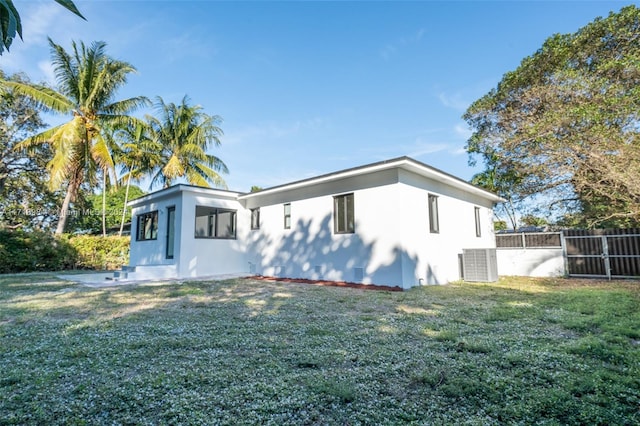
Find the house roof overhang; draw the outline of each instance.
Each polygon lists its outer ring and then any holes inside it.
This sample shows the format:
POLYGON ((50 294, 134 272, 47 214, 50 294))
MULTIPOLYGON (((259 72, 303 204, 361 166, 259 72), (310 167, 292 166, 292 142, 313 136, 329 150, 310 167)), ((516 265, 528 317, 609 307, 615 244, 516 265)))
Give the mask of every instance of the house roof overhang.
POLYGON ((180 184, 145 195, 129 202, 128 207, 134 207, 174 195, 183 192, 187 192, 230 199, 245 200, 258 196, 276 194, 319 184, 332 182, 348 178, 397 168, 408 171, 432 180, 440 182, 489 200, 497 204, 506 200, 491 192, 431 166, 405 156, 339 171, 268 188, 256 192, 246 193, 188 185, 180 184))
POLYGON ((240 194, 239 199, 248 199, 259 195, 274 194, 313 185, 331 182, 355 176, 397 168, 409 171, 421 176, 446 184, 490 200, 495 203, 504 202, 504 199, 493 193, 433 167, 406 156, 370 164, 293 182, 265 189, 257 192, 240 194))
POLYGON ((135 207, 146 204, 150 202, 169 197, 185 192, 210 196, 215 196, 219 198, 223 198, 236 200, 241 193, 240 192, 217 189, 184 184, 178 184, 167 188, 156 191, 130 201, 126 204, 130 207, 135 207))

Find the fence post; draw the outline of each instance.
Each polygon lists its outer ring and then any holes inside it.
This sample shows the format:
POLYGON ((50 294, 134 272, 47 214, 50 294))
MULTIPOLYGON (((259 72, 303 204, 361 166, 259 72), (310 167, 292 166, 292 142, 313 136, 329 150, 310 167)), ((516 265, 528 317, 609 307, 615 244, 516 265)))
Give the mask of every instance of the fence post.
POLYGON ((564 276, 567 277, 570 275, 569 264, 568 256, 565 237, 564 230, 561 230, 559 234, 560 234, 560 240, 561 244, 564 267, 564 276))
POLYGON ((608 247, 607 235, 602 235, 602 244, 603 250, 602 257, 604 261, 604 265, 608 280, 611 280, 611 271, 608 247))

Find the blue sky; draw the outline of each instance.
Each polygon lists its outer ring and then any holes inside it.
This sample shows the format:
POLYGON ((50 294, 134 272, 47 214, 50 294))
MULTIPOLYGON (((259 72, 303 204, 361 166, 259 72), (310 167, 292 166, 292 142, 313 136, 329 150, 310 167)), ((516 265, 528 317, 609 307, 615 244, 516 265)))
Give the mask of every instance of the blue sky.
POLYGON ((0 57, 0 67, 6 72, 26 72, 33 81, 53 81, 47 36, 68 49, 72 41, 106 41, 109 55, 132 63, 138 70, 118 97, 143 96, 162 96, 166 102, 179 102, 186 94, 208 114, 222 116, 222 145, 212 150, 231 170, 225 178, 230 190, 247 191, 253 185, 268 187, 321 174, 406 155, 467 180, 481 168, 470 168, 464 147, 470 132, 461 116, 469 105, 497 85, 504 73, 516 68, 523 58, 535 52, 551 34, 574 32, 600 15, 604 17, 631 2, 461 2, 230 2, 204 1, 75 1, 87 21, 77 18, 52 1, 15 1, 23 22, 24 41, 16 40, 9 51, 0 57))

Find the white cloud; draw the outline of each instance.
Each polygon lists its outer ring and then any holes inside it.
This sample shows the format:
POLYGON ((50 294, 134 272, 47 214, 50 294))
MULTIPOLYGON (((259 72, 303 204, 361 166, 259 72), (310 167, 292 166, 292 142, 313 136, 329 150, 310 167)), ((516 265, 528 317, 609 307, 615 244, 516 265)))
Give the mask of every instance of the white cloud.
POLYGON ((24 42, 26 46, 37 45, 43 45, 47 44, 47 35, 51 33, 54 28, 64 25, 61 19, 61 13, 66 11, 59 5, 53 2, 37 3, 35 7, 25 9, 25 12, 21 13, 21 17, 23 29, 24 42))
POLYGON ((385 43, 383 47, 378 51, 383 60, 387 61, 397 52, 402 48, 408 45, 414 44, 420 42, 426 32, 423 28, 417 29, 417 31, 410 35, 401 37, 392 42, 385 43))
POLYGON ((161 52, 165 52, 165 59, 169 62, 176 62, 185 60, 185 58, 210 58, 218 53, 218 49, 209 41, 206 40, 206 37, 201 37, 190 31, 168 39, 163 42, 164 47, 161 52))
POLYGON ((470 106, 471 102, 464 98, 460 93, 448 94, 441 92, 438 96, 441 103, 448 108, 452 108, 459 111, 465 111, 470 106))
POLYGON ((471 136, 473 133, 471 129, 466 124, 462 123, 459 123, 454 126, 454 133, 461 138, 468 140, 471 136))
POLYGON ((421 137, 417 137, 413 142, 402 143, 398 144, 389 144, 376 146, 363 149, 367 156, 377 160, 385 160, 393 157, 406 156, 417 158, 438 152, 446 151, 449 147, 449 144, 442 142, 432 142, 421 137))
POLYGON ((428 142, 418 138, 414 144, 409 147, 407 156, 414 158, 418 158, 422 156, 446 150, 448 148, 448 144, 444 143, 438 143, 428 142))
POLYGON ((224 141, 225 145, 242 143, 263 142, 266 140, 276 140, 297 134, 302 131, 309 130, 316 130, 325 125, 327 121, 320 117, 316 117, 308 119, 295 121, 290 123, 264 122, 247 126, 243 128, 225 133, 224 141))
POLYGON ((43 76, 44 82, 55 88, 55 75, 53 65, 50 61, 39 61, 38 64, 38 68, 41 72, 43 76))

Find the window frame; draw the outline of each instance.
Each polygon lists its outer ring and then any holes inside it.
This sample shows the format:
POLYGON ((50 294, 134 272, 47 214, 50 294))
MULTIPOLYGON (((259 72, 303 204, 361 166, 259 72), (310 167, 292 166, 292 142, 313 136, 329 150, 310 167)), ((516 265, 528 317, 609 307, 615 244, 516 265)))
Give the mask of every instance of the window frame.
POLYGON ((230 240, 237 239, 237 210, 208 206, 196 206, 194 221, 194 238, 199 239, 223 239, 230 240), (220 215, 225 213, 231 213, 232 236, 218 236, 219 217, 220 215), (207 217, 207 222, 205 230, 206 235, 198 235, 197 221, 199 217, 207 217), (198 216, 198 209, 206 209, 207 211, 206 216, 202 215, 198 216), (216 218, 213 221, 212 218, 216 218))
POLYGON ((174 259, 175 255, 175 231, 176 209, 176 205, 167 207, 167 231, 166 236, 165 259, 174 259))
POLYGON ((250 229, 252 230, 256 230, 260 229, 260 208, 258 207, 256 208, 250 209, 251 217, 251 225, 250 229))
POLYGON ((428 209, 429 225, 429 229, 430 233, 436 234, 440 234, 438 203, 438 196, 434 194, 428 194, 428 209))
POLYGON ((158 210, 154 210, 152 211, 143 213, 136 215, 136 241, 150 241, 157 240, 158 234, 158 210), (151 228, 149 237, 146 236, 146 222, 147 218, 151 218, 151 228))
POLYGON ((481 224, 480 207, 475 206, 477 207, 474 207, 475 225, 476 237, 481 237, 482 235, 481 224))
POLYGON ((284 229, 291 229, 291 203, 286 203, 282 206, 284 206, 284 229))
POLYGON ((333 197, 333 210, 334 234, 351 234, 355 233, 355 198, 354 193, 349 193, 338 195, 333 197), (349 209, 349 204, 348 200, 351 200, 351 209, 349 209), (342 213, 343 220, 340 220, 340 216, 339 213, 342 213))

